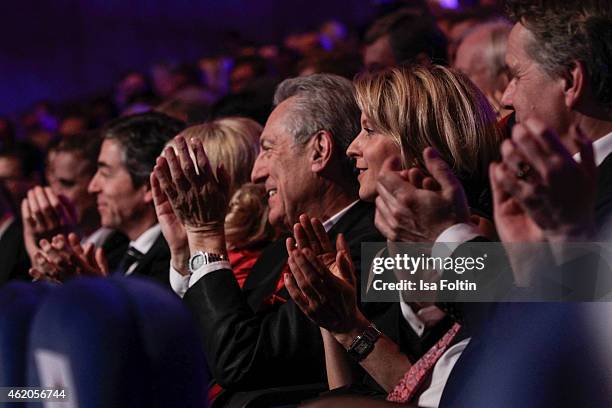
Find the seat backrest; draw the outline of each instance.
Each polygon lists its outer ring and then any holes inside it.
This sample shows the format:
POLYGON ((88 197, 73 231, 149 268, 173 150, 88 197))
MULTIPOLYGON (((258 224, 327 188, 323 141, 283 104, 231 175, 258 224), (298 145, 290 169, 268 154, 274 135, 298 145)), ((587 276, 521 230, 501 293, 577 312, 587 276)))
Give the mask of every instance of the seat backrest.
POLYGON ((202 407, 205 403, 206 376, 204 358, 194 325, 188 312, 175 295, 153 283, 134 278, 85 278, 73 280, 52 293, 45 301, 34 319, 29 350, 30 367, 30 386, 66 386, 72 404, 81 408, 101 407, 202 407))
POLYGON ((27 386, 26 370, 27 364, 27 344, 32 320, 42 300, 51 288, 51 286, 43 283, 33 283, 13 281, 8 283, 0 288, 0 387, 27 386))

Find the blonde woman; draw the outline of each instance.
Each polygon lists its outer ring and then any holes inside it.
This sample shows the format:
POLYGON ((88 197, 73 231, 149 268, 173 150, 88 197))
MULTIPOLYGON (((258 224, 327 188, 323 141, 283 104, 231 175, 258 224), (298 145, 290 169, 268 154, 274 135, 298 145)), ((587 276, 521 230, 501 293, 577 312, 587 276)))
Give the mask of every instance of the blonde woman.
POLYGON ((361 120, 362 130, 347 150, 347 154, 356 160, 356 165, 360 172, 360 199, 373 201, 376 197, 376 179, 385 159, 394 154, 401 158, 401 168, 406 169, 414 167, 427 171, 422 153, 427 146, 434 147, 460 180, 466 189, 471 206, 481 212, 490 213, 490 205, 486 192, 488 188, 488 164, 498 157, 501 136, 497 128, 495 115, 483 94, 463 75, 444 66, 428 66, 398 67, 374 73, 366 73, 355 80, 357 102, 362 112, 361 120), (382 154, 373 149, 379 145, 387 146, 382 154))
MULTIPOLYGON (((355 81, 357 102, 362 112, 361 120, 362 130, 346 151, 354 159, 359 172, 360 194, 361 200, 374 201, 378 195, 378 177, 383 165, 390 157, 397 156, 404 175, 411 182, 438 191, 441 187, 435 180, 432 163, 445 163, 462 182, 473 212, 488 213, 490 208, 487 190, 487 171, 489 163, 496 158, 501 138, 496 126, 495 115, 486 99, 466 77, 452 70, 436 65, 430 66, 397 67, 359 76, 355 81)), ((346 353, 358 336, 363 335, 371 325, 356 306, 354 277, 351 272, 352 266, 342 240, 337 241, 338 254, 335 263, 324 265, 308 251, 295 247, 296 242, 289 238, 287 245, 290 254, 289 263, 292 273, 286 277, 285 283, 292 297, 305 314, 322 327, 330 388, 346 387, 353 379, 346 353)), ((375 341, 369 352, 361 356, 360 364, 386 392, 390 394, 415 362, 402 353, 399 346, 382 333, 375 341)), ((432 379, 429 389, 410 398, 420 406, 437 406, 445 379, 432 379)), ((422 317, 421 323, 427 323, 419 306, 403 304, 411 310, 405 313, 422 317)), ((428 315, 443 317, 441 310, 427 310, 428 315)), ((469 222, 470 210, 456 215, 469 222)), ((417 240, 434 242, 435 237, 420 236, 417 240)), ((443 225, 427 225, 433 230, 443 229, 443 225)), ((446 219, 442 214, 434 220, 441 223, 446 219)), ((330 247, 330 242, 320 242, 321 247, 330 247)))
MULTIPOLYGON (((189 127, 179 134, 187 140, 200 139, 204 144, 211 168, 216 169, 222 165, 229 179, 229 190, 230 202, 226 218, 227 241, 229 260, 238 282, 242 286, 261 250, 274 236, 274 232, 267 222, 267 203, 265 199, 265 189, 261 186, 249 184, 251 170, 258 153, 258 142, 262 129, 261 125, 251 119, 236 117, 228 117, 189 127)), ((174 214, 169 202, 161 190, 157 179, 152 173, 151 182, 158 220, 171 251, 171 283, 175 292, 182 296, 188 287, 189 272, 187 265, 190 253, 184 228, 174 214)), ((177 148, 172 140, 166 148, 177 148)))

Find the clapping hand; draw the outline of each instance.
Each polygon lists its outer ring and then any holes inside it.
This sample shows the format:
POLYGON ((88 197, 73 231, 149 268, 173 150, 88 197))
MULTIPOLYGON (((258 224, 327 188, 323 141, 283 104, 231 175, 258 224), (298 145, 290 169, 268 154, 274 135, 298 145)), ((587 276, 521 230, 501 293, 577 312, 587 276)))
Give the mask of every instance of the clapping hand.
POLYGON ((62 235, 56 235, 50 242, 44 239, 40 241, 40 250, 35 254, 33 267, 30 270, 30 275, 36 280, 44 279, 58 282, 62 282, 69 278, 77 276, 107 276, 109 272, 107 262, 102 248, 94 248, 94 245, 90 243, 82 247, 76 234, 70 233, 67 239, 62 235))
POLYGON ((187 265, 190 254, 186 230, 181 221, 176 215, 167 197, 161 189, 160 185, 155 172, 151 172, 150 179, 151 189, 157 217, 162 233, 168 244, 171 254, 171 259, 172 265, 180 274, 188 274, 187 265))
POLYGON ((336 272, 332 272, 310 248, 296 248, 296 241, 292 238, 288 238, 286 243, 289 256, 288 262, 291 273, 285 275, 285 285, 291 297, 306 316, 321 327, 327 329, 333 334, 345 333, 353 329, 366 319, 359 310, 357 306, 355 269, 350 256, 349 248, 342 234, 339 234, 336 242, 337 252, 334 261, 336 272))
POLYGON ((157 161, 154 172, 161 188, 167 197, 176 215, 188 232, 208 233, 223 230, 224 221, 228 206, 229 198, 229 177, 222 165, 218 166, 215 177, 206 154, 202 141, 194 138, 191 142, 195 158, 195 164, 190 156, 187 142, 183 136, 178 136, 175 140, 177 148, 167 147, 157 161))
POLYGON ((309 219, 306 214, 302 214, 299 218, 299 222, 295 224, 293 230, 295 242, 297 248, 303 250, 308 248, 324 265, 335 273, 337 272, 335 267, 336 257, 336 250, 331 241, 320 220, 316 218, 309 219))
POLYGON ((541 122, 531 119, 514 127, 511 140, 506 140, 502 145, 503 163, 492 166, 491 179, 499 201, 501 197, 510 197, 515 212, 524 211, 529 217, 532 225, 527 227, 532 231, 537 227, 541 230, 541 236, 549 241, 570 240, 574 238, 590 236, 594 230, 593 221, 597 174, 592 144, 577 127, 573 134, 573 140, 581 156, 580 162, 576 162, 555 133, 541 122))
POLYGON ((423 155, 426 167, 431 176, 425 176, 422 171, 417 168, 401 171, 393 164, 393 159, 387 160, 379 176, 377 186, 376 211, 375 224, 379 231, 390 241, 422 242, 433 242, 447 228, 458 223, 465 223, 470 221, 470 214, 469 209, 463 188, 449 167, 440 157, 435 149, 429 147, 424 150, 423 155))
POLYGON ((64 197, 58 196, 48 187, 42 187, 38 186, 28 191, 27 196, 21 203, 21 211, 24 230, 24 243, 27 251, 32 261, 39 248, 37 244, 41 239, 45 239, 49 240, 54 236, 58 234, 67 234, 75 231, 76 221, 76 213, 71 203, 64 197))

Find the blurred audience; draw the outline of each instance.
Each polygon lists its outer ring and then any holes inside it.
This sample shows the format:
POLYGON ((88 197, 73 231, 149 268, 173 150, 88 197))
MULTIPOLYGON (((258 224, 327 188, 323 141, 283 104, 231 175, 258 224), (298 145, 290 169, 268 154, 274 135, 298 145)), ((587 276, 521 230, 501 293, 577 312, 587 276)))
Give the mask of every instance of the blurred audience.
POLYGON ((507 38, 512 27, 508 22, 501 20, 481 24, 474 27, 465 35, 459 44, 454 61, 453 66, 467 75, 482 92, 486 95, 489 102, 494 108, 499 119, 512 112, 501 104, 501 100, 503 93, 511 79, 506 68, 505 58, 507 38))
POLYGON ((446 64, 448 60, 447 53, 447 40, 428 11, 419 9, 402 9, 394 13, 387 15, 375 21, 365 34, 363 54, 363 64, 370 69, 408 63, 423 63, 432 62, 438 64, 446 64))
POLYGON ((18 209, 22 200, 26 195, 28 190, 34 186, 41 183, 42 175, 43 158, 39 151, 31 145, 23 142, 18 142, 13 147, 0 150, 0 182, 2 182, 8 191, 13 208, 18 209))
POLYGON ((255 80, 266 76, 268 73, 267 61, 259 56, 251 55, 249 56, 243 56, 235 59, 234 64, 230 72, 230 91, 233 93, 237 93, 243 90, 251 83, 255 80))
POLYGON ((6 149, 12 147, 15 142, 16 136, 15 126, 9 119, 4 117, 0 117, 0 149, 6 149))
POLYGON ((114 100, 119 111, 123 111, 129 107, 129 106, 139 102, 143 102, 146 98, 150 96, 150 87, 149 82, 145 75, 139 72, 129 72, 122 77, 115 86, 114 100))
POLYGON ((486 7, 475 6, 465 9, 451 10, 441 13, 437 19, 438 25, 448 39, 448 55, 450 63, 454 60, 457 48, 463 37, 468 31, 478 24, 497 19, 502 16, 498 8, 494 7, 486 7))

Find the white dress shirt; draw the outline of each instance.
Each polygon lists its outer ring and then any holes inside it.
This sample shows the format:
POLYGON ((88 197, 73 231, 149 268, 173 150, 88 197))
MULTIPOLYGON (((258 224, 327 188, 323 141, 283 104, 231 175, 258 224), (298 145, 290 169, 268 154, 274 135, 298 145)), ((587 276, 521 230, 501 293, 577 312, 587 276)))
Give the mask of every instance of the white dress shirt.
MULTIPOLYGON (((612 154, 612 133, 608 133, 608 134, 598 139, 593 142, 594 157, 596 166, 600 166, 604 160, 608 155, 612 154)), ((576 153, 573 157, 575 161, 580 162, 580 153, 576 153)))
POLYGON ((83 246, 91 242, 96 248, 103 246, 107 238, 114 232, 111 228, 101 227, 96 230, 88 236, 83 238, 81 241, 81 245, 83 246))
POLYGON ((467 346, 471 338, 466 338, 448 348, 442 356, 438 360, 434 366, 431 376, 431 380, 428 388, 418 397, 418 407, 423 408, 437 408, 439 404, 445 385, 452 370, 462 353, 467 346))
MULTIPOLYGON (((161 227, 158 223, 154 225, 140 235, 136 240, 130 242, 129 246, 134 248, 143 254, 146 254, 152 247, 159 236, 161 232, 161 227)), ((138 265, 138 262, 134 262, 129 268, 126 272, 126 275, 130 275, 134 271, 138 265)))
MULTIPOLYGON (((187 275, 182 275, 170 264, 170 279, 171 287, 178 296, 183 297, 187 290, 206 274, 223 269, 231 269, 231 265, 226 261, 220 261, 204 265, 194 272, 187 275)), ((324 229, 328 232, 340 219, 344 215, 359 201, 357 200, 346 207, 323 222, 324 229)))

